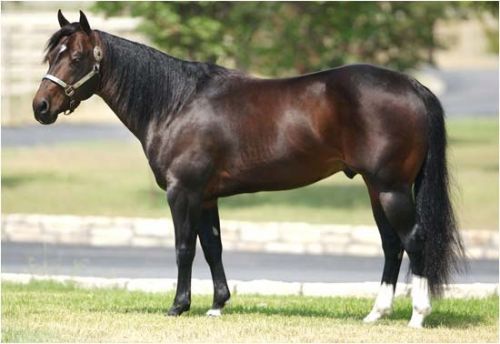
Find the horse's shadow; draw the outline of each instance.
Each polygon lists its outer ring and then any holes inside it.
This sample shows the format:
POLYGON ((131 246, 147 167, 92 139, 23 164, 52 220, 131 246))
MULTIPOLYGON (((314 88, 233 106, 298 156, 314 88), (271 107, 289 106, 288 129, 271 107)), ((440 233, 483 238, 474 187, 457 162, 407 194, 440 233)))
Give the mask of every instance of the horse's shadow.
MULTIPOLYGON (((302 317, 321 318, 345 320, 362 322, 362 320, 370 310, 370 306, 362 311, 340 309, 310 309, 299 307, 281 307, 277 306, 267 307, 256 304, 252 306, 244 305, 229 305, 223 310, 223 315, 252 315, 273 316, 302 317)), ((481 315, 437 309, 432 312, 425 320, 425 328, 432 328, 443 327, 450 328, 467 328, 479 325, 486 321, 486 317, 481 315)), ((396 307, 392 314, 383 319, 378 323, 382 324, 391 325, 392 321, 403 321, 408 322, 411 317, 411 306, 409 307, 396 307)), ((142 307, 128 307, 121 310, 125 313, 140 313, 163 314, 166 316, 167 309, 163 307, 142 307)), ((192 306, 190 311, 183 314, 182 317, 206 317, 206 313, 208 305, 192 306)))

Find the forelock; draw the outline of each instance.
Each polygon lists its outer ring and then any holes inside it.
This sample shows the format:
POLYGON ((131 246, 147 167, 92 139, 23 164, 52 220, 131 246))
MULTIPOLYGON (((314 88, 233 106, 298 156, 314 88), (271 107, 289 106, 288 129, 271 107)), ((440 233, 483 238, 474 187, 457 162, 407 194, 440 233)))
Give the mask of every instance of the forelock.
POLYGON ((81 30, 79 23, 73 23, 63 27, 52 35, 48 41, 45 49, 46 53, 46 54, 43 61, 46 62, 48 61, 48 56, 51 51, 55 48, 63 37, 66 37, 71 35, 80 30, 81 30))

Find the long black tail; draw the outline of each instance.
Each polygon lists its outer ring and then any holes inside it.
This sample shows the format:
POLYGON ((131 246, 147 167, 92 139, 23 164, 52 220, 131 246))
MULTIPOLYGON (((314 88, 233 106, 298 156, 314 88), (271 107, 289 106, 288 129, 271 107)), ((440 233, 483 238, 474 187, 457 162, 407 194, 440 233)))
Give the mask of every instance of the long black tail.
POLYGON ((425 240, 424 253, 424 275, 428 280, 430 289, 432 294, 438 296, 442 294, 443 286, 448 283, 451 272, 461 272, 465 259, 464 248, 458 231, 455 217, 450 199, 450 183, 447 167, 446 150, 447 142, 443 108, 435 95, 426 87, 415 81, 414 86, 426 104, 428 117, 428 150, 426 159, 417 177, 415 184, 415 192, 417 215, 417 220, 423 231, 425 240))

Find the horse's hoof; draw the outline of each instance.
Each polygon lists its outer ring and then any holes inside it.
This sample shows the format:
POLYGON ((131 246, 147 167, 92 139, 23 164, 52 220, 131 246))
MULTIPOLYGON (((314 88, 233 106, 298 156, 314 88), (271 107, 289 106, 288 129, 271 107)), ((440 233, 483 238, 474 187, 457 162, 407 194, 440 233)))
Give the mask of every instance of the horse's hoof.
POLYGON ((421 329, 423 328, 422 323, 418 322, 411 321, 408 323, 408 327, 411 328, 417 329, 421 329))
POLYGON ((189 310, 190 308, 190 306, 188 305, 186 306, 172 306, 167 313, 167 316, 179 316, 184 312, 189 310))
POLYGON ((431 312, 431 308, 429 305, 428 307, 421 309, 415 309, 414 307, 413 311, 412 316, 409 323, 408 322, 408 327, 418 329, 423 328, 423 324, 425 317, 431 312))
POLYGON ((373 309, 363 320, 364 323, 373 323, 377 321, 383 317, 391 314, 392 310, 393 309, 390 308, 386 309, 373 309))
POLYGON ((209 309, 206 313, 207 316, 212 317, 220 317, 222 314, 221 309, 209 309))
POLYGON ((369 313, 363 320, 364 323, 373 323, 380 319, 382 316, 383 315, 378 312, 373 312, 373 311, 369 313))
POLYGON ((167 313, 166 315, 168 316, 175 317, 175 316, 179 316, 183 313, 177 310, 178 309, 171 308, 167 313))

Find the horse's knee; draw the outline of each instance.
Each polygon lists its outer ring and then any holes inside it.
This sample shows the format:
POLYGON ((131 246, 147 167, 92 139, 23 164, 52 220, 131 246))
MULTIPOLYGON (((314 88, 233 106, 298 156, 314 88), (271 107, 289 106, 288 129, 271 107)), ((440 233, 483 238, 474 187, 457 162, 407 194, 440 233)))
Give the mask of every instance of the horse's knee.
POLYGON ((184 245, 183 245, 176 249, 177 264, 180 266, 188 265, 191 264, 194 258, 195 254, 195 248, 188 247, 184 245))

